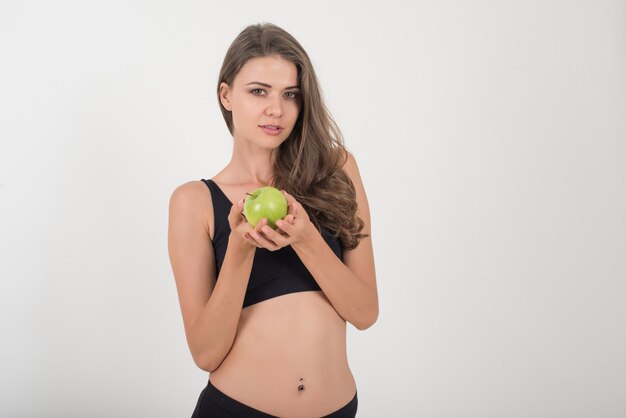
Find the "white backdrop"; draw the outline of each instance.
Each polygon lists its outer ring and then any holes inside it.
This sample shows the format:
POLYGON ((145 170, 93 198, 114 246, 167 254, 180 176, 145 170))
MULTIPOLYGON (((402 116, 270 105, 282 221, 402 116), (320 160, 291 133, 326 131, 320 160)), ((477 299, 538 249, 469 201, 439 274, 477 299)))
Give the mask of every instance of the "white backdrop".
POLYGON ((3 2, 0 7, 0 326, 0 416, 11 417, 189 417, 208 375, 195 367, 188 350, 167 250, 167 213, 170 194, 180 183, 214 176, 230 159, 232 140, 219 111, 215 91, 218 72, 228 46, 245 25, 266 21, 282 26, 302 43, 314 63, 327 103, 358 162, 369 199, 380 302, 379 322, 365 332, 348 325, 348 359, 358 384, 360 418, 389 417, 626 417, 626 6, 624 1, 588 1, 306 2, 174 2, 111 1, 3 2))

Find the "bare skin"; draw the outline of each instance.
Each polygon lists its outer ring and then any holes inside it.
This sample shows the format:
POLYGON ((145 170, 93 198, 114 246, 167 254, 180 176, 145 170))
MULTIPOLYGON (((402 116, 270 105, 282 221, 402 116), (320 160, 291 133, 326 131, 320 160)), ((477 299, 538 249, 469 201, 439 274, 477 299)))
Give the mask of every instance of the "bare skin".
MULTIPOLYGON (((345 405, 353 398, 356 391, 356 384, 348 364, 346 348, 346 323, 337 313, 321 291, 290 293, 243 308, 232 348, 218 369, 209 375, 212 384, 229 396, 258 410, 281 417, 319 417, 329 414, 345 405), (304 386, 304 390, 298 390, 300 385, 304 386)), ((250 185, 246 187, 227 185, 217 175, 213 179, 232 203, 237 201, 262 184, 250 185)), ((215 229, 212 205, 208 198, 206 212, 209 235, 212 241, 215 229)))
MULTIPOLYGON (((330 288, 327 294, 321 291, 296 292, 271 298, 245 308, 235 318, 232 304, 223 306, 224 292, 216 299, 210 298, 216 282, 214 270, 215 260, 211 246, 215 233, 215 220, 210 192, 202 182, 191 181, 180 187, 171 200, 170 252, 177 283, 185 327, 194 359, 201 368, 209 370, 211 383, 228 396, 259 410, 275 416, 300 418, 325 416, 346 405, 356 394, 356 383, 348 365, 346 347, 346 315, 340 316, 327 295, 348 314, 356 311, 346 309, 346 291, 330 288), (217 324, 230 324, 219 328, 222 336, 235 335, 230 349, 219 365, 214 363, 216 356, 203 356, 204 352, 215 353, 204 349, 202 342, 210 338, 197 338, 208 329, 194 323, 217 324), (220 312, 210 308, 220 306, 220 312)), ((246 62, 230 86, 224 82, 220 87, 220 102, 233 116, 233 152, 230 163, 212 178, 232 204, 236 204, 257 188, 273 184, 273 159, 279 146, 288 139, 300 113, 300 103, 297 99, 297 70, 294 64, 277 56, 253 58, 246 62), (260 125, 276 125, 284 128, 276 135, 269 135, 260 125)), ((375 279, 371 244, 366 241, 356 249, 345 251, 343 263, 354 274, 342 276, 347 280, 353 280, 355 289, 361 291, 358 301, 374 301, 370 296, 375 294, 375 279)), ((232 251, 244 253, 247 249, 264 246, 247 235, 246 223, 239 221, 238 228, 231 228, 231 236, 235 236, 232 251)), ((364 192, 356 170, 356 165, 352 163, 351 177, 357 186, 357 196, 368 226, 369 218, 364 192)), ((238 290, 244 290, 240 280, 232 280, 238 290)), ((236 278, 244 277, 231 265, 231 272, 237 272, 236 278)), ((353 323, 364 323, 352 314, 353 323)))

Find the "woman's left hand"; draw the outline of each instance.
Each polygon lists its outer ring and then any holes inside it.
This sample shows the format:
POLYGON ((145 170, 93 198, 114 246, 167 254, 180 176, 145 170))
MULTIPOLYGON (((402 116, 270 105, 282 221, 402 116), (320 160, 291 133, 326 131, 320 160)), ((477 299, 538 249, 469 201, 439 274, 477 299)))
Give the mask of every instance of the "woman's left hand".
POLYGON ((274 251, 292 244, 306 241, 315 228, 308 215, 302 205, 298 202, 289 194, 285 190, 281 190, 287 199, 288 205, 288 213, 283 219, 276 222, 277 227, 274 231, 270 226, 266 225, 261 228, 262 232, 259 239, 252 238, 253 244, 260 248, 265 248, 271 251, 274 251))

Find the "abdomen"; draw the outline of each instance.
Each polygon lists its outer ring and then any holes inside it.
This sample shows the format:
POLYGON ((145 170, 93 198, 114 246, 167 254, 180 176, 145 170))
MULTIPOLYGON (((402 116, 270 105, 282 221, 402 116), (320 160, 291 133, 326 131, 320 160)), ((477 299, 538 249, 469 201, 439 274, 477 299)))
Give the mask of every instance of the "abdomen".
POLYGON ((294 417, 323 416, 343 406, 351 400, 356 390, 356 384, 348 364, 346 349, 346 323, 337 313, 321 290, 287 294, 252 305, 243 310, 232 348, 218 369, 209 375, 212 384, 229 396, 252 407, 273 415, 294 417), (305 390, 297 390, 302 384, 305 390))

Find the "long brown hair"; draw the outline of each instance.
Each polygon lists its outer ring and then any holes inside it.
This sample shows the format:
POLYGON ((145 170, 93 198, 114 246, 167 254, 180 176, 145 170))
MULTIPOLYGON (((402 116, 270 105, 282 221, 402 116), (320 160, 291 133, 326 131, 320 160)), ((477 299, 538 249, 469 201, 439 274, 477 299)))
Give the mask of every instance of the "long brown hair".
POLYGON ((341 132, 324 103, 318 81, 311 62, 304 49, 296 39, 283 29, 271 23, 261 23, 248 26, 237 36, 228 49, 221 68, 217 85, 218 103, 229 130, 233 135, 233 120, 231 112, 224 108, 219 98, 221 82, 232 86, 236 75, 250 58, 278 55, 296 65, 300 90, 300 112, 291 135, 279 146, 275 156, 273 171, 273 187, 287 190, 304 208, 319 232, 325 226, 334 236, 339 238, 344 249, 356 249, 360 239, 370 235, 360 233, 365 224, 357 214, 356 194, 354 184, 341 168, 347 159, 347 152, 341 132))

